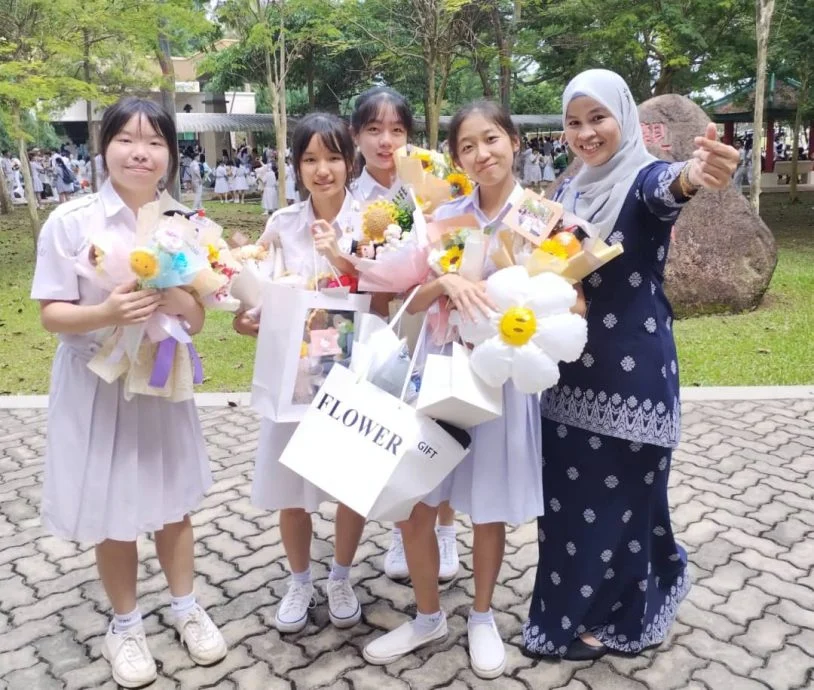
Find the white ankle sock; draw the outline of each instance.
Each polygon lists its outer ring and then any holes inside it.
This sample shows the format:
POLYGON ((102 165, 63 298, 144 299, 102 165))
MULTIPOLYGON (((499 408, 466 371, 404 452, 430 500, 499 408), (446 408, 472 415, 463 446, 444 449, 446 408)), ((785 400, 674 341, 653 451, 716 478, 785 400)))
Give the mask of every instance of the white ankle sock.
POLYGON ((304 571, 300 572, 291 572, 291 577, 294 582, 305 584, 311 582, 311 571, 310 567, 304 571))
POLYGON ((196 602, 196 598, 193 591, 187 595, 179 597, 171 596, 171 607, 174 614, 177 618, 181 618, 188 614, 195 606, 196 602))
POLYGON ((413 625, 415 632, 422 636, 430 633, 437 627, 444 615, 443 611, 439 611, 432 614, 424 614, 417 612, 413 625))
POLYGON ((493 612, 491 608, 486 612, 480 612, 470 609, 469 616, 469 622, 473 624, 484 623, 491 623, 493 620, 493 612))
POLYGON ((114 633, 121 633, 136 627, 142 623, 142 617, 139 609, 137 606, 133 611, 127 614, 114 614, 113 619, 113 629, 114 633))
POLYGON ((436 531, 438 536, 447 536, 455 538, 456 536, 456 529, 455 525, 437 525, 436 531))
POLYGON ((329 576, 329 580, 339 580, 348 579, 350 571, 352 566, 342 566, 338 564, 335 560, 333 560, 331 570, 329 576))

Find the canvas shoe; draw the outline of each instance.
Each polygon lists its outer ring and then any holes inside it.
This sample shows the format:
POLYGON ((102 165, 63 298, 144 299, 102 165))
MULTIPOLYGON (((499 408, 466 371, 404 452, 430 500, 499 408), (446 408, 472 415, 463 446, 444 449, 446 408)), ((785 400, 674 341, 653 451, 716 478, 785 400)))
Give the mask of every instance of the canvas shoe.
POLYGON ((391 533, 391 542, 384 561, 384 568, 386 576, 393 580, 403 580, 410 576, 403 544, 401 532, 393 530, 391 533))
POLYGON ((443 535, 436 529, 440 558, 439 577, 439 581, 443 582, 447 582, 453 579, 457 575, 459 568, 459 558, 457 548, 457 543, 455 535, 443 535))
POLYGON ((361 617, 361 608, 348 578, 333 580, 329 578, 326 587, 329 611, 329 617, 333 625, 338 628, 349 628, 358 623, 361 617))
POLYGON ((443 613, 436 627, 428 633, 421 635, 416 632, 412 621, 403 624, 394 630, 370 642, 363 650, 363 657, 369 663, 376 665, 383 665, 391 663, 411 652, 423 646, 446 637, 448 632, 446 617, 443 613))
POLYGON ((180 640, 195 663, 202 666, 210 666, 222 660, 227 655, 227 647, 224 639, 217 627, 203 608, 196 603, 191 612, 175 619, 174 624, 180 640))
POLYGON ((315 607, 314 588, 312 582, 302 583, 291 580, 288 585, 288 589, 278 607, 275 617, 276 628, 281 632, 289 633, 298 632, 306 626, 308 618, 308 611, 315 607))
POLYGON ((114 632, 113 625, 111 621, 101 648, 102 654, 111 665, 112 675, 117 684, 125 688, 137 688, 152 683, 157 677, 157 669, 151 653, 147 645, 144 627, 140 624, 129 630, 118 633, 114 632))
POLYGON ((506 654, 504 644, 494 621, 474 623, 470 620, 468 624, 468 641, 470 662, 473 672, 479 677, 485 679, 494 679, 503 674, 506 664, 506 654))

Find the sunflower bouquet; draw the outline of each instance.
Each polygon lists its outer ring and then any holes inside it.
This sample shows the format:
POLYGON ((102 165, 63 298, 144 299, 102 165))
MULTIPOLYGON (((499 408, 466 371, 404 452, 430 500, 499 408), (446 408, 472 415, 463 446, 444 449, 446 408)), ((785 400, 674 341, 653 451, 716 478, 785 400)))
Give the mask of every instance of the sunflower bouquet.
POLYGON ((436 275, 442 275, 450 273, 460 273, 462 266, 468 237, 478 231, 468 228, 456 228, 446 233, 437 244, 429 251, 428 260, 429 266, 436 275))
POLYGON ((413 193, 423 213, 430 213, 441 204, 451 199, 471 193, 473 186, 466 174, 456 168, 448 156, 438 152, 409 145, 396 150, 395 160, 400 179, 413 193))

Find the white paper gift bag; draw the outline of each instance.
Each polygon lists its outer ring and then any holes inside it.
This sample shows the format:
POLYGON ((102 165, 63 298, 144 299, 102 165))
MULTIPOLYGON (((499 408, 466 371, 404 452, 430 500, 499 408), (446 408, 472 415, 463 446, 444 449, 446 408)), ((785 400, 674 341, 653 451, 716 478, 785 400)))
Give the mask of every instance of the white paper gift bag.
POLYGON ((433 420, 417 414, 415 409, 342 366, 334 366, 310 405, 279 461, 367 519, 394 521, 407 519, 416 503, 440 484, 468 452, 468 440, 464 439, 463 445, 433 420))
POLYGON ((261 415, 279 422, 296 422, 302 418, 335 363, 349 363, 353 345, 353 334, 357 317, 369 309, 370 296, 355 294, 328 294, 277 283, 265 282, 262 294, 262 308, 252 384, 252 407, 261 415), (311 347, 311 332, 321 332, 336 330, 336 342, 339 352, 334 348, 323 349, 311 347))
POLYGON ((463 428, 469 428, 500 417, 503 412, 502 388, 489 386, 472 371, 469 362, 469 352, 459 342, 453 342, 451 354, 429 354, 426 359, 416 407, 418 412, 433 418, 442 420, 463 428))

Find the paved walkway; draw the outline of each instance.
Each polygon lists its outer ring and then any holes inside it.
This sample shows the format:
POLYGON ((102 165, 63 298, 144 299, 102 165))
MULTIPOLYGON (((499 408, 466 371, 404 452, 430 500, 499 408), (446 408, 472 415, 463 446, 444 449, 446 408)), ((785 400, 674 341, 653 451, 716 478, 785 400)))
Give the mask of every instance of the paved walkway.
MULTIPOLYGON (((277 517, 251 508, 249 494, 258 420, 247 408, 201 409, 217 483, 196 515, 197 593, 221 628, 232 650, 226 660, 210 669, 195 668, 167 628, 167 593, 151 540, 144 539, 140 576, 140 602, 161 676, 153 688, 212 688, 260 690, 325 687, 357 690, 399 688, 563 688, 603 690, 622 688, 745 690, 752 688, 814 688, 814 399, 693 402, 685 403, 683 444, 676 453, 671 479, 674 526, 690 554, 695 584, 666 644, 637 658, 606 657, 597 663, 536 662, 520 654, 520 632, 533 582, 537 553, 534 524, 517 528, 508 534, 507 555, 495 596, 498 623, 509 646, 507 675, 491 683, 477 680, 469 669, 465 643, 466 615, 473 591, 470 531, 463 521, 459 528, 462 576, 443 590, 442 602, 450 617, 447 641, 381 669, 365 665, 360 650, 371 637, 405 620, 414 611, 410 588, 389 581, 382 575, 382 557, 388 542, 388 527, 373 522, 366 527, 354 574, 365 620, 347 632, 331 627, 324 604, 318 607, 309 626, 300 634, 282 637, 272 628, 273 612, 285 586, 284 560, 277 517)), ((95 572, 93 552, 42 534, 38 518, 45 411, 19 408, 0 411, 0 687, 23 690, 55 688, 114 688, 99 648, 107 623, 107 605, 95 572)), ((321 589, 332 550, 332 511, 316 516, 315 571, 321 589)))

